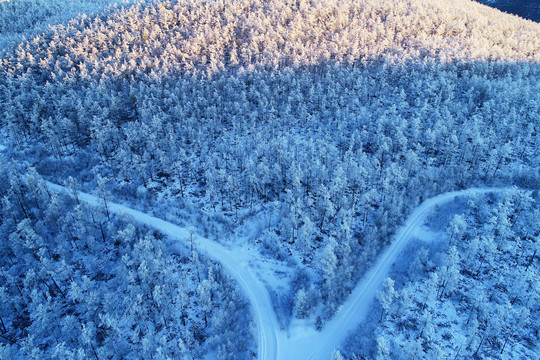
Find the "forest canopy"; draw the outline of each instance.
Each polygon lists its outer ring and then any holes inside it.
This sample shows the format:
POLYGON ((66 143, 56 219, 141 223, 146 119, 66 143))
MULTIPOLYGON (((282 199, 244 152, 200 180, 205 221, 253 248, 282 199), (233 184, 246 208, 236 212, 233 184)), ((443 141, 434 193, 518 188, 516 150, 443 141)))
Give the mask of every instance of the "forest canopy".
MULTIPOLYGON (((68 297, 71 284, 99 287, 99 294, 114 288, 128 290, 133 279, 112 254, 107 269, 123 269, 123 276, 80 272, 81 278, 51 280, 42 268, 41 256, 47 255, 55 275, 63 261, 74 268, 80 259, 72 231, 91 231, 76 238, 90 240, 87 257, 97 262, 100 253, 133 255, 139 241, 152 244, 152 256, 166 248, 159 236, 127 225, 124 219, 109 218, 98 211, 48 193, 36 178, 61 183, 70 178, 84 191, 107 192, 112 200, 123 201, 179 222, 194 220, 195 231, 218 241, 235 243, 238 228, 263 217, 265 222, 249 241, 261 257, 286 263, 295 274, 283 293, 272 295, 284 328, 291 318, 318 318, 319 325, 330 318, 409 213, 425 199, 446 191, 478 186, 516 186, 527 190, 540 188, 540 149, 538 136, 540 113, 540 26, 466 0, 337 1, 181 0, 114 5, 96 14, 86 14, 33 33, 0 54, 0 117, 2 194, 3 259, 5 292, 16 303, 0 311, 7 324, 2 331, 22 354, 49 354, 62 329, 46 335, 28 314, 29 298, 44 303, 74 322, 89 323, 88 310, 75 317, 68 297), (113 239, 130 230, 128 240, 110 248, 102 238, 113 239), (48 215, 71 226, 41 224, 48 215), (27 246, 27 238, 40 239, 38 245, 27 246), (42 274, 30 285, 24 280, 42 274), (39 330, 32 343, 28 335, 39 330)), ((163 251, 166 274, 191 273, 186 292, 198 292, 191 262, 163 251)), ((100 322, 94 321, 82 351, 109 354, 108 337, 99 332, 100 322)), ((193 299, 191 329, 226 325, 209 322, 198 299, 193 299)), ((229 316, 247 305, 222 295, 226 309, 216 302, 213 316, 229 316)), ((155 299, 146 319, 152 332, 172 320, 152 312, 160 306, 155 299)), ((0 29, 8 35, 19 31, 12 12, 0 12, 0 29)), ((234 356, 233 346, 241 346, 249 358, 250 334, 244 344, 221 343, 221 358, 234 356)), ((212 330, 188 341, 204 357, 212 330)), ((131 336, 135 349, 123 343, 126 356, 143 344, 131 336)), ((153 289, 135 289, 152 299, 153 289)), ((1 2, 0 9, 18 6, 1 2)), ((112 325, 101 332, 112 336, 112 325)))

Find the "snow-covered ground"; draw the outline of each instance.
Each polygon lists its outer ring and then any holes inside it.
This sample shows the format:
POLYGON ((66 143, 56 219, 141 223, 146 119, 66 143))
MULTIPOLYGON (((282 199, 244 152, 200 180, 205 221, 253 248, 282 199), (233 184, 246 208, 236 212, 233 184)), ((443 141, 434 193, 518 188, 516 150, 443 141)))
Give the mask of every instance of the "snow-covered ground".
POLYGON ((538 195, 533 191, 516 189, 512 191, 458 198, 433 209, 390 271, 384 286, 384 290, 371 305, 367 317, 345 342, 341 351, 351 358, 411 359, 415 358, 438 359, 470 358, 537 359, 540 353, 538 337, 538 313, 533 310, 538 308, 538 286, 534 282, 538 273, 538 265, 533 254, 536 246, 533 234, 538 234, 538 221, 534 220, 538 212, 538 195))
MULTIPOLYGON (((460 196, 471 196, 480 194, 510 190, 509 188, 474 188, 470 189, 445 193, 425 201, 410 215, 405 224, 398 232, 392 244, 386 249, 372 268, 356 286, 347 300, 321 331, 317 331, 312 325, 302 321, 294 321, 287 331, 280 330, 268 292, 260 279, 255 276, 250 261, 249 251, 244 248, 233 247, 229 248, 200 236, 194 235, 196 247, 223 265, 239 284, 251 303, 257 328, 258 348, 258 359, 329 359, 332 352, 340 346, 350 332, 365 318, 370 304, 386 278, 391 267, 410 240, 423 231, 422 226, 428 214, 438 205, 451 201, 460 196)), ((182 227, 119 204, 108 202, 109 211, 130 216, 139 222, 162 232, 172 238, 189 245, 192 234, 188 228, 182 227)), ((79 199, 94 205, 100 205, 104 202, 97 196, 79 192, 79 199)), ((48 182, 48 186, 56 191, 67 191, 64 187, 48 182)))

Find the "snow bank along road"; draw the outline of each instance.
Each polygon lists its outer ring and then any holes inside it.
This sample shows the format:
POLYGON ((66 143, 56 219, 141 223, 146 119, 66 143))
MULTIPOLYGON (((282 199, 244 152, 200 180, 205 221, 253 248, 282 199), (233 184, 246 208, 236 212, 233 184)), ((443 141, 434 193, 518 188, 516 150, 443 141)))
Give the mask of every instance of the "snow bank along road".
MULTIPOLYGON (((409 217, 403 226, 398 231, 394 240, 354 289, 348 298, 331 320, 327 322, 322 331, 316 331, 312 326, 289 335, 280 330, 268 293, 261 281, 254 276, 252 271, 237 258, 234 251, 202 237, 197 237, 198 249, 223 265, 240 285, 250 302, 254 313, 258 334, 258 359, 263 360, 330 359, 332 351, 338 348, 350 332, 365 318, 371 302, 387 276, 391 267, 408 242, 417 226, 422 225, 428 213, 436 206, 450 201, 459 196, 468 196, 513 190, 511 188, 473 188, 465 190, 444 193, 423 202, 409 217)), ((186 228, 178 226, 123 205, 107 202, 109 210, 115 213, 129 215, 139 222, 162 232, 170 237, 188 243, 191 232, 186 228)), ((93 205, 99 205, 103 202, 96 196, 78 192, 79 199, 93 205)), ((50 189, 60 192, 68 192, 66 188, 52 183, 47 183, 50 189)))

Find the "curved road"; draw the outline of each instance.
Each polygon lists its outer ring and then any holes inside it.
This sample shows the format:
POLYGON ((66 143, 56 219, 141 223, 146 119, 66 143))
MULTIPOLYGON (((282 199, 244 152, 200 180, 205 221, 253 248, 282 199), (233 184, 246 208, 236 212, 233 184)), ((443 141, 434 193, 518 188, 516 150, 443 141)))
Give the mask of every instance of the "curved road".
MULTIPOLYGON (((334 349, 338 349, 349 333, 365 318, 371 302, 382 285, 397 257, 411 238, 410 236, 417 226, 422 225, 428 213, 436 206, 450 201, 459 196, 468 196, 512 190, 512 188, 473 188, 441 194, 425 201, 412 213, 397 233, 395 239, 382 254, 374 265, 364 276, 331 320, 327 322, 320 332, 311 327, 307 327, 298 334, 287 334, 280 330, 268 292, 260 280, 256 278, 248 266, 244 265, 235 255, 234 251, 207 239, 197 236, 198 249, 204 252, 210 257, 221 263, 238 282, 249 299, 254 313, 258 334, 258 359, 262 360, 303 359, 329 360, 334 349)), ((190 232, 187 228, 181 227, 123 205, 107 202, 110 212, 132 216, 137 221, 164 233, 189 245, 190 232)), ((79 199, 93 205, 101 205, 102 201, 96 196, 79 192, 79 199)), ((48 182, 48 186, 56 191, 69 193, 64 187, 48 182)))
MULTIPOLYGON (((197 236, 197 249, 203 252, 213 259, 219 262, 239 284, 251 303, 255 318, 258 334, 258 360, 273 360, 277 358, 278 345, 276 331, 279 327, 270 298, 264 286, 253 274, 249 268, 236 259, 234 251, 205 238, 197 236)), ((138 222, 148 226, 184 243, 189 246, 190 233, 189 229, 175 225, 171 223, 119 204, 107 202, 109 211, 118 214, 130 215, 138 222)), ((102 206, 103 202, 100 197, 81 192, 77 192, 79 200, 96 206, 102 206)), ((72 195, 65 187, 47 182, 47 186, 51 189, 72 195)))

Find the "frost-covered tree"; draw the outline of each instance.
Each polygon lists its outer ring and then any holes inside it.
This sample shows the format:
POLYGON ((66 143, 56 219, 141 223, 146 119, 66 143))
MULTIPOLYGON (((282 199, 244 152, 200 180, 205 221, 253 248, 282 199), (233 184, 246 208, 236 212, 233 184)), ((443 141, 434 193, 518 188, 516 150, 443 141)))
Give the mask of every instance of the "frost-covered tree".
POLYGON ((379 291, 377 297, 381 305, 382 309, 379 321, 382 321, 383 317, 389 315, 390 308, 397 295, 394 287, 395 281, 387 277, 384 282, 383 286, 383 290, 379 291))

